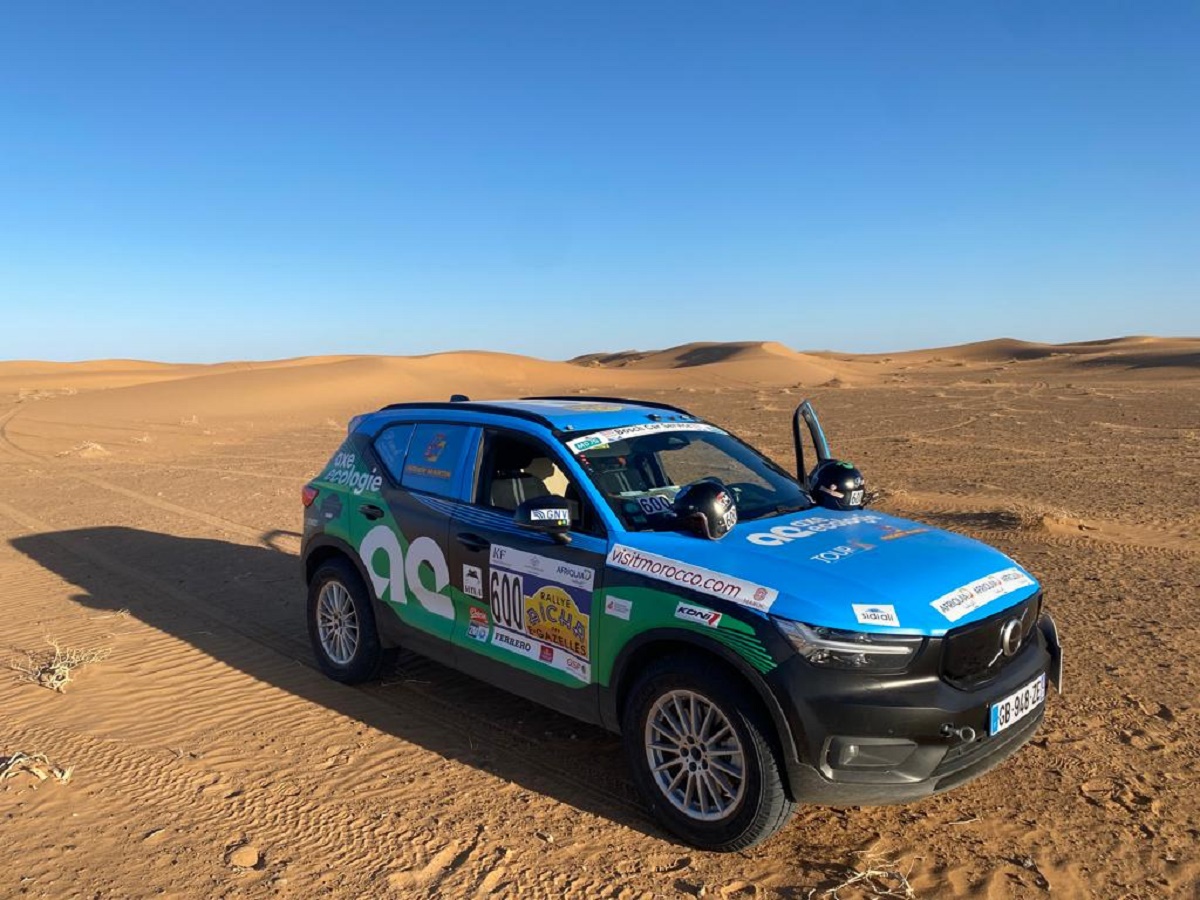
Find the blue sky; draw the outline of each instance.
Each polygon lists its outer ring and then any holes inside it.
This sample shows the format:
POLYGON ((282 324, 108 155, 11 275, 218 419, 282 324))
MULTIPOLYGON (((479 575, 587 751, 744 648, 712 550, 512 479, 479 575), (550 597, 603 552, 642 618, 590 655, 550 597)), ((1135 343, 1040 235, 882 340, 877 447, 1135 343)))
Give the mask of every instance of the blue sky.
POLYGON ((0 42, 0 358, 132 357, 190 361, 317 353, 417 353, 483 347, 558 359, 586 351, 660 347, 695 340, 778 340, 799 349, 892 350, 1003 336, 1060 342, 1135 333, 1200 335, 1200 6, 1194 3, 899 3, 512 2, 460 3, 106 3, 6 4, 0 42))

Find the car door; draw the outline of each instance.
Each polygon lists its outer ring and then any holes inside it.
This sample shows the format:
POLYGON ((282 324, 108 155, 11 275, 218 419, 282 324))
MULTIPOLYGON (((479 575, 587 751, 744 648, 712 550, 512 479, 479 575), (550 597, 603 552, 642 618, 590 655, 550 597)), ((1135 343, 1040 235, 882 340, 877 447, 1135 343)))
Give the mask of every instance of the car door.
POLYGON ((411 422, 392 425, 382 429, 372 442, 373 451, 386 476, 376 495, 352 498, 351 515, 354 540, 374 588, 387 613, 395 615, 402 625, 403 645, 420 653, 448 663, 452 658, 451 642, 455 617, 447 549, 450 514, 472 477, 467 467, 480 430, 461 424, 430 422, 411 422))
POLYGON ((600 520, 586 498, 568 476, 558 452, 534 436, 501 428, 484 428, 471 501, 457 508, 450 521, 451 576, 461 598, 454 635, 457 668, 548 706, 589 721, 598 721, 593 664, 596 645, 594 600, 601 587, 607 544, 600 520), (523 499, 560 496, 572 511, 572 526, 567 543, 515 525, 512 512, 523 499))

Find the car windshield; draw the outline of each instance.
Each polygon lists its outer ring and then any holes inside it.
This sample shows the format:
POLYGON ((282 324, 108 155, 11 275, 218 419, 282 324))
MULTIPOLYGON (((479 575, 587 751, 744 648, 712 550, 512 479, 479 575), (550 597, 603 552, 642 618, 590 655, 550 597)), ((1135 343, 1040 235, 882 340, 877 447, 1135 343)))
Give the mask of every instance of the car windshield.
POLYGON ((812 508, 812 500, 795 479, 741 441, 714 426, 701 423, 655 423, 570 436, 565 442, 610 506, 629 530, 661 530, 673 527, 672 501, 684 486, 703 480, 718 480, 730 490, 736 499, 739 520, 750 520, 812 508))

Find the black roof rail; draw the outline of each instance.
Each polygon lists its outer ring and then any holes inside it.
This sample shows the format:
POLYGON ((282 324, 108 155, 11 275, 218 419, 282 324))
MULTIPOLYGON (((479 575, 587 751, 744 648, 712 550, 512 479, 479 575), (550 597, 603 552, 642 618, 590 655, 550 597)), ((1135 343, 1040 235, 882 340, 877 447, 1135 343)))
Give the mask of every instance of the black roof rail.
POLYGON ((491 404, 485 401, 456 401, 446 402, 424 401, 389 404, 380 408, 379 412, 395 410, 429 410, 458 411, 467 409, 479 412, 515 417, 540 424, 557 433, 558 429, 551 419, 530 411, 491 404))
POLYGON ((610 403, 642 406, 646 407, 671 411, 693 418, 699 418, 694 414, 688 411, 672 405, 653 401, 640 400, 629 398, 621 398, 584 395, 575 395, 573 396, 537 396, 520 398, 524 400, 533 400, 610 403))

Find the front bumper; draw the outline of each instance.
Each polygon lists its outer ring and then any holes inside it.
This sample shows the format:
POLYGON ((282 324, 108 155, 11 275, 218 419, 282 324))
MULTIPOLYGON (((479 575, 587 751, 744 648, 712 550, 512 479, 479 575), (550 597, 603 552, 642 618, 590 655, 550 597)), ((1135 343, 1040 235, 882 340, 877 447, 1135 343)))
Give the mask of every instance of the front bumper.
POLYGON ((1053 620, 1044 612, 1024 645, 994 680, 969 690, 954 686, 941 677, 941 640, 931 638, 906 673, 886 675, 815 667, 796 654, 772 672, 768 679, 784 709, 797 744, 797 757, 787 764, 792 795, 797 801, 837 806, 884 805, 908 802, 959 786, 997 766, 1027 742, 1036 731, 1044 715, 1045 703, 1018 723, 990 737, 989 706, 1045 673, 1048 682, 1061 690, 1061 653, 1053 620))

